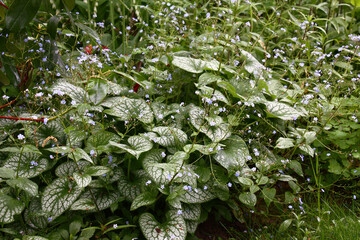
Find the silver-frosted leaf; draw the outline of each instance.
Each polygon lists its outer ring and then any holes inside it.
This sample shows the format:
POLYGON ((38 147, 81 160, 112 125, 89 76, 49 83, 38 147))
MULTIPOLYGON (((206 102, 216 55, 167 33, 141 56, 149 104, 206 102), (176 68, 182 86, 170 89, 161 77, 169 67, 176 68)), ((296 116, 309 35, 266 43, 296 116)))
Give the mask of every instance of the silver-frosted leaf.
POLYGON ((294 146, 294 140, 291 138, 285 138, 281 137, 277 140, 275 148, 276 147, 277 148, 284 149, 289 148, 294 146))
POLYGON ((84 89, 80 87, 78 87, 68 82, 64 79, 59 79, 55 84, 54 83, 50 89, 53 93, 53 94, 57 94, 61 95, 63 94, 67 95, 73 100, 74 100, 76 104, 80 104, 85 102, 86 101, 84 100, 89 98, 88 95, 84 89))
POLYGON ((104 112, 110 115, 117 117, 122 121, 127 121, 137 119, 142 122, 147 124, 152 123, 154 118, 153 113, 151 109, 144 99, 132 99, 125 97, 114 97, 104 101, 101 105, 110 108, 104 111, 104 112))
POLYGON ((211 73, 206 72, 201 75, 200 76, 198 82, 198 83, 200 86, 207 85, 213 82, 221 81, 221 77, 217 75, 215 75, 211 73))
POLYGON ((73 182, 70 181, 66 178, 59 178, 54 180, 51 184, 46 187, 42 195, 42 200, 41 198, 42 206, 43 210, 49 213, 50 217, 54 219, 66 211, 79 196, 81 192, 81 188, 73 182))
POLYGON ((186 220, 186 226, 188 233, 193 234, 195 234, 197 228, 199 223, 198 221, 186 220))
POLYGON ((222 148, 226 145, 218 143, 217 143, 211 143, 207 145, 193 144, 189 144, 184 146, 183 148, 185 152, 190 153, 195 152, 193 151, 198 151, 203 154, 205 155, 209 155, 217 153, 218 149, 218 148, 222 148))
MULTIPOLYGON (((111 205, 112 204, 119 201, 120 199, 120 193, 117 191, 107 191, 106 189, 102 189, 98 188, 96 189, 92 189, 92 192, 96 200, 96 204, 92 204, 96 206, 97 206, 99 210, 103 210, 110 207, 111 205)), ((81 199, 85 198, 86 199, 92 199, 91 193, 88 191, 85 192, 85 193, 81 195, 81 199)))
POLYGON ((92 199, 86 198, 80 198, 71 205, 70 210, 75 210, 73 211, 79 210, 88 211, 95 210, 96 208, 92 199))
POLYGON ((201 213, 201 205, 199 204, 190 204, 182 203, 182 215, 185 220, 187 220, 198 221, 200 217, 201 213))
POLYGON ((151 109, 152 109, 154 114, 157 121, 161 121, 166 117, 172 114, 174 114, 178 112, 180 108, 180 105, 176 103, 175 103, 168 105, 163 103, 157 102, 152 102, 151 105, 151 109))
POLYGON ((211 200, 217 197, 216 196, 215 194, 214 194, 208 189, 204 186, 204 187, 195 188, 190 191, 186 191, 185 193, 180 196, 180 201, 186 203, 190 204, 199 203, 203 203, 211 200))
POLYGON ((10 179, 5 182, 10 186, 14 188, 16 187, 25 191, 31 195, 32 196, 36 196, 38 193, 38 185, 34 182, 26 178, 18 178, 14 179, 10 179))
POLYGON ((116 143, 117 142, 110 141, 111 146, 115 146, 124 150, 131 154, 137 158, 139 158, 140 154, 144 152, 146 152, 152 149, 153 145, 151 141, 144 137, 140 136, 130 136, 128 140, 129 145, 116 143))
POLYGON ((245 69, 247 71, 250 73, 253 73, 255 76, 260 77, 265 69, 265 68, 252 54, 244 50, 240 49, 242 55, 246 58, 245 69))
POLYGON ((166 217, 167 221, 163 223, 159 223, 152 214, 148 213, 144 213, 140 215, 139 221, 140 227, 144 235, 147 240, 174 239, 181 240, 185 240, 187 234, 186 223, 184 219, 181 215, 178 215, 176 210, 171 210, 166 213, 166 217))
POLYGON ((207 86, 200 86, 202 87, 197 88, 201 90, 201 95, 202 97, 206 97, 210 99, 213 99, 213 101, 219 101, 223 102, 227 104, 229 104, 229 102, 227 98, 219 91, 207 86))
POLYGON ((41 202, 40 198, 33 198, 30 203, 28 208, 26 208, 24 214, 24 218, 27 224, 34 228, 38 228, 43 229, 47 226, 48 222, 48 220, 46 217, 44 212, 42 211, 41 202))
POLYGON ((5 163, 3 167, 12 169, 17 172, 18 170, 18 177, 29 178, 35 177, 36 176, 40 174, 47 169, 48 165, 48 161, 46 158, 42 158, 41 155, 33 153, 24 153, 20 154, 15 154, 8 158, 5 163))
POLYGON ((60 147, 56 147, 45 149, 48 151, 50 151, 58 154, 59 153, 63 153, 68 154, 67 156, 71 159, 75 160, 76 162, 82 159, 88 161, 88 162, 93 163, 93 161, 91 158, 83 149, 79 148, 74 148, 76 149, 71 148, 68 146, 62 146, 60 147))
POLYGON ((90 184, 92 180, 91 176, 87 174, 80 175, 79 173, 75 172, 73 175, 73 177, 75 181, 79 187, 84 188, 90 184))
POLYGON ((7 168, 1 167, 0 170, 0 178, 13 178, 17 175, 16 174, 15 170, 11 169, 12 168, 7 168))
POLYGON ((196 106, 192 106, 190 112, 189 111, 190 120, 191 124, 197 129, 199 130, 207 136, 214 142, 218 142, 222 141, 226 139, 231 136, 230 124, 226 123, 223 122, 222 118, 218 116, 212 117, 206 117, 205 114, 204 110, 201 108, 196 106))
POLYGON ((9 196, 4 194, 0 194, 0 222, 3 223, 9 223, 14 221, 14 215, 20 214, 24 209, 25 208, 25 204, 21 201, 13 198, 9 196))
POLYGON ((120 193, 125 199, 126 200, 132 202, 141 192, 140 184, 138 181, 132 182, 128 180, 126 176, 121 169, 120 171, 119 169, 119 177, 120 175, 118 182, 118 189, 120 193))
POLYGON ((90 166, 85 169, 85 173, 91 176, 101 176, 111 171, 112 170, 108 167, 104 166, 90 166))
POLYGON ((91 150, 93 150, 97 152, 97 154, 101 154, 103 152, 110 152, 110 146, 109 142, 111 141, 118 142, 122 139, 117 134, 103 130, 100 130, 90 136, 89 137, 86 142, 86 149, 91 150))
POLYGON ((55 172, 56 176, 61 177, 63 177, 72 176, 74 172, 78 171, 78 167, 81 169, 79 170, 84 170, 85 167, 91 165, 89 162, 85 161, 79 161, 76 163, 72 161, 71 161, 60 164, 56 169, 55 172))
POLYGON ((270 113, 269 116, 274 116, 279 118, 283 120, 295 120, 300 117, 305 115, 304 113, 299 111, 292 107, 284 103, 271 101, 266 101, 264 104, 266 105, 268 113, 270 113))
POLYGON ((228 170, 235 169, 241 169, 244 165, 250 155, 248 148, 246 144, 242 138, 236 135, 233 135, 233 136, 223 142, 225 146, 223 149, 218 151, 215 156, 214 159, 225 168, 228 170))
POLYGON ((154 194, 150 192, 144 192, 136 196, 136 197, 132 202, 130 210, 131 211, 135 210, 143 206, 147 206, 153 204, 156 200, 156 194, 154 197, 154 194))
POLYGON ((156 127, 151 130, 156 133, 160 136, 156 138, 156 143, 157 143, 165 147, 178 146, 180 147, 184 145, 188 139, 186 133, 179 129, 170 127, 156 127))
POLYGON ((204 69, 205 70, 209 70, 218 71, 220 65, 218 61, 214 60, 210 61, 206 61, 189 57, 186 57, 174 56, 172 63, 175 66, 188 72, 193 73, 202 73, 204 69))
POLYGON ((49 239, 44 237, 38 236, 32 236, 26 235, 21 239, 24 240, 49 240, 49 239))
POLYGON ((56 120, 51 120, 53 121, 48 121, 48 123, 40 126, 40 127, 34 125, 30 125, 29 127, 32 131, 34 134, 30 135, 31 140, 37 142, 38 146, 44 147, 48 147, 52 145, 53 144, 65 144, 66 142, 66 135, 64 131, 64 128, 60 121, 56 120), (56 143, 54 139, 48 138, 51 137, 56 138, 56 143))

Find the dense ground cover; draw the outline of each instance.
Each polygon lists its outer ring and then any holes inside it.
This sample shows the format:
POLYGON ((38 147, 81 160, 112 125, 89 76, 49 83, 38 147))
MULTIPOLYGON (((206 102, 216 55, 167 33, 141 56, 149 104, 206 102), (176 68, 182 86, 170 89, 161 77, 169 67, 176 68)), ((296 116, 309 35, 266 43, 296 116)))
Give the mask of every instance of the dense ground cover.
POLYGON ((360 1, 242 1, 238 0, 208 1, 175 1, 9 0, 0 2, 0 82, 1 86, 0 129, 0 223, 0 238, 5 239, 209 239, 316 239, 355 239, 359 235, 358 206, 360 163, 359 85, 360 75, 360 1))

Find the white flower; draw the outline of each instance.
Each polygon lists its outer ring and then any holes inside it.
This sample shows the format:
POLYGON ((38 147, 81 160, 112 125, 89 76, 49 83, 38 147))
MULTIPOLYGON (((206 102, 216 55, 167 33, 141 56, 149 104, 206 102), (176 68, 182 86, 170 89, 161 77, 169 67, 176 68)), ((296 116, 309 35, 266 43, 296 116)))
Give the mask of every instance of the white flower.
POLYGON ((20 140, 26 139, 25 138, 25 136, 21 134, 20 134, 16 137, 20 140))

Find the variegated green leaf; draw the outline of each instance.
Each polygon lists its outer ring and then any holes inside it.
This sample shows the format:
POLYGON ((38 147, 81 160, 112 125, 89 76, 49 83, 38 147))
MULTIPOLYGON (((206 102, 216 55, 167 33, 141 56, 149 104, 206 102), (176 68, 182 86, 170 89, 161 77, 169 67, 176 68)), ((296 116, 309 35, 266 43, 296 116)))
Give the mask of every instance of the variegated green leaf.
POLYGON ((85 169, 85 173, 91 176, 101 176, 111 171, 112 170, 108 167, 104 166, 90 166, 85 169))
POLYGON ((202 70, 209 70, 218 71, 220 66, 219 62, 215 60, 209 61, 205 61, 198 59, 187 57, 174 56, 172 63, 175 66, 188 72, 193 73, 200 73, 204 71, 202 70))
POLYGON ((48 160, 35 153, 23 153, 21 154, 15 154, 8 158, 5 163, 3 167, 12 169, 17 172, 19 178, 20 177, 27 178, 31 178, 36 176, 40 174, 47 169, 48 165, 48 160))
POLYGON ((56 176, 61 177, 65 177, 72 176, 74 172, 78 171, 78 167, 83 171, 85 167, 91 165, 89 162, 85 161, 79 161, 76 163, 72 161, 71 161, 60 164, 56 169, 55 172, 56 176))
POLYGON ((177 210, 171 210, 166 213, 166 217, 167 221, 163 223, 159 223, 152 214, 148 213, 144 213, 140 216, 139 221, 140 227, 144 235, 147 240, 173 239, 181 240, 185 240, 187 234, 186 225, 185 221, 181 215, 177 214, 177 210))
POLYGON ((87 174, 80 175, 79 173, 75 172, 73 175, 75 181, 80 188, 84 188, 90 184, 92 180, 91 176, 87 174))
POLYGON ((153 113, 148 104, 142 99, 132 99, 124 97, 114 97, 105 101, 100 105, 110 108, 104 111, 106 113, 113 116, 118 117, 122 121, 127 121, 137 119, 142 122, 147 124, 152 123, 154 118, 153 113))
POLYGON ((76 161, 83 159, 91 163, 93 163, 93 161, 89 155, 82 149, 80 148, 76 148, 74 149, 67 146, 62 146, 60 147, 55 147, 46 149, 46 150, 57 153, 64 153, 68 154, 68 157, 76 161))
POLYGON ((224 144, 216 143, 212 143, 207 145, 193 144, 189 144, 184 146, 184 151, 188 153, 191 153, 195 151, 199 151, 201 153, 205 155, 209 155, 214 154, 218 152, 218 150, 222 149, 225 145, 224 144))
POLYGON ((226 139, 231 135, 230 124, 226 123, 223 122, 222 118, 218 116, 212 117, 206 117, 205 114, 204 110, 201 108, 193 105, 189 113, 190 119, 191 124, 201 132, 205 134, 207 136, 214 142, 218 142, 222 141, 226 139))
POLYGON ((71 99, 75 101, 76 104, 80 104, 85 102, 86 101, 84 100, 89 98, 86 92, 83 88, 79 87, 76 86, 68 82, 64 79, 60 79, 49 89, 54 93, 52 94, 57 94, 61 96, 64 95, 68 95, 71 99))
POLYGON ((250 73, 253 73, 255 76, 260 77, 265 69, 265 68, 252 54, 244 50, 240 49, 242 55, 246 58, 245 69, 247 71, 250 73))
POLYGON ((199 204, 190 204, 182 203, 182 215, 185 220, 187 220, 198 221, 200 217, 201 213, 201 205, 199 204))
POLYGON ((79 196, 81 192, 81 188, 74 183, 76 182, 72 182, 65 178, 59 178, 54 180, 51 184, 46 187, 42 195, 42 200, 41 198, 42 206, 43 210, 49 213, 50 217, 54 219, 60 215, 69 208, 72 204, 79 196))
POLYGON ((91 195, 90 191, 86 191, 85 193, 81 195, 81 199, 83 198, 88 199, 92 199, 92 194, 96 200, 96 204, 92 204, 96 206, 96 210, 103 210, 110 207, 111 205, 112 204, 117 202, 121 199, 118 191, 107 191, 106 189, 102 189, 98 188, 96 189, 92 189, 92 193, 91 195))
POLYGON ((15 170, 11 169, 12 168, 7 168, 1 167, 0 170, 0 178, 13 178, 17 175, 16 174, 15 170))
POLYGON ((60 121, 55 120, 53 121, 48 121, 48 123, 40 126, 40 127, 35 126, 30 124, 29 128, 35 133, 32 135, 30 135, 31 140, 37 142, 40 148, 41 147, 48 147, 54 144, 65 144, 66 142, 66 135, 64 132, 64 128, 60 121), (48 137, 53 137, 57 139, 55 140, 50 138, 48 137))
POLYGON ((176 103, 168 105, 158 102, 154 102, 150 104, 157 121, 161 121, 166 117, 172 114, 174 114, 178 112, 180 108, 180 105, 176 103))
POLYGON ((121 195, 124 196, 125 200, 132 202, 141 192, 140 184, 137 182, 131 182, 127 180, 125 179, 127 178, 121 178, 118 182, 118 188, 121 195))
POLYGON ((5 182, 10 186, 14 188, 16 187, 25 191, 31 195, 32 196, 36 196, 38 193, 38 185, 34 182, 26 178, 18 178, 14 179, 10 179, 5 182))
POLYGON ((156 143, 157 143, 165 147, 177 146, 181 147, 182 146, 186 143, 187 139, 187 137, 186 133, 179 129, 170 127, 156 127, 152 129, 152 131, 157 133, 160 137, 156 137, 156 143))
POLYGON ((229 104, 229 102, 227 98, 219 91, 207 86, 200 86, 199 88, 201 91, 201 95, 202 97, 206 97, 213 100, 214 101, 220 101, 226 103, 224 104, 229 104))
POLYGON ((186 220, 186 224, 187 230, 190 234, 195 234, 197 228, 199 223, 198 221, 186 220))
POLYGON ((31 227, 36 228, 44 229, 47 225, 48 224, 48 220, 45 215, 46 214, 42 211, 41 202, 40 198, 33 198, 29 205, 29 206, 26 210, 25 208, 24 216, 25 220, 31 227))
POLYGON ((136 197, 133 201, 131 205, 131 206, 130 210, 132 211, 138 209, 139 207, 146 206, 153 204, 156 200, 156 195, 150 192, 144 192, 140 194, 136 196, 136 197))
POLYGON ((18 200, 15 199, 9 196, 4 194, 0 194, 0 210, 1 208, 0 215, 0 222, 3 223, 9 223, 14 221, 14 215, 20 214, 24 209, 25 208, 25 204, 22 201, 18 200))
POLYGON ((115 146, 124 150, 131 154, 137 158, 139 158, 140 154, 144 152, 146 152, 152 149, 153 145, 152 142, 144 137, 140 136, 130 136, 128 140, 129 145, 116 143, 117 142, 110 141, 111 146, 115 146))
POLYGON ((93 150, 100 154, 103 152, 110 152, 110 146, 109 142, 111 141, 118 142, 122 139, 116 134, 111 132, 110 132, 102 130, 98 131, 89 137, 86 142, 86 150, 93 150))
POLYGON ((294 140, 290 138, 285 138, 281 137, 277 140, 275 148, 276 147, 277 148, 284 149, 289 148, 294 146, 294 140))
POLYGON ((299 111, 292 107, 291 107, 284 103, 279 102, 267 101, 266 100, 265 104, 267 108, 268 113, 270 113, 269 116, 274 116, 279 118, 283 120, 295 120, 300 117, 305 115, 304 113, 299 111))
POLYGON ((211 192, 207 187, 208 186, 205 186, 201 187, 195 188, 190 191, 189 190, 187 191, 183 194, 180 197, 181 202, 187 203, 190 204, 199 203, 203 203, 211 200, 217 197, 216 196, 216 195, 211 192))
POLYGON ((70 210, 76 210, 91 211, 96 210, 96 208, 92 199, 86 198, 80 198, 71 205, 70 210))
POLYGON ((235 135, 224 141, 224 143, 225 147, 221 150, 217 152, 214 158, 220 164, 225 168, 228 170, 235 169, 241 169, 244 165, 246 161, 248 161, 250 154, 248 148, 246 144, 242 138, 236 135, 235 135))

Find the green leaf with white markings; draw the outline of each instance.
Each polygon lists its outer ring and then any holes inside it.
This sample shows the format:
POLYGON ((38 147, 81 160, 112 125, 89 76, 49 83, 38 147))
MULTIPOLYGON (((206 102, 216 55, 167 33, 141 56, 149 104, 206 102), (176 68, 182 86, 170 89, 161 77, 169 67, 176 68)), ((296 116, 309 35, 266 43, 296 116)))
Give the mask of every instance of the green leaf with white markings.
POLYGON ((5 182, 10 186, 14 188, 16 187, 25 191, 31 195, 32 196, 36 196, 38 193, 38 185, 34 182, 26 178, 18 178, 14 179, 10 179, 5 182))
POLYGON ((129 121, 135 119, 147 124, 152 123, 154 118, 153 113, 151 109, 147 103, 142 99, 132 99, 125 97, 114 97, 106 100, 100 105, 110 108, 104 111, 104 112, 110 115, 117 117, 122 121, 129 121))
POLYGON ((201 108, 196 106, 192 106, 190 112, 189 111, 190 120, 191 124, 197 129, 203 133, 207 136, 214 142, 219 142, 226 139, 231 135, 230 126, 228 123, 224 123, 221 117, 217 116, 213 117, 206 117, 205 115, 205 111, 201 108))
POLYGON ((0 194, 0 210, 1 208, 0 215, 0 222, 3 223, 9 223, 14 221, 14 215, 20 214, 24 209, 25 208, 25 204, 21 201, 13 198, 9 196, 4 194, 0 194))
POLYGON ((139 207, 146 206, 153 204, 156 200, 156 195, 150 192, 144 192, 140 194, 136 196, 136 197, 133 201, 131 205, 130 211, 132 211, 138 209, 139 207))
POLYGON ((21 154, 15 154, 8 158, 5 163, 3 167, 5 168, 9 168, 17 172, 19 178, 20 177, 27 178, 31 178, 36 176, 40 174, 46 170, 48 166, 48 162, 47 159, 41 157, 41 155, 33 153, 23 153, 21 154))
POLYGON ((181 204, 182 208, 182 215, 185 220, 188 220, 197 221, 200 219, 201 211, 201 205, 199 204, 189 204, 183 203, 181 204))
POLYGON ((305 116, 305 114, 286 104, 280 102, 266 101, 265 103, 269 117, 275 117, 279 118, 283 120, 294 120, 302 116, 305 116))
POLYGON ((16 174, 15 170, 11 169, 12 168, 7 168, 1 167, 0 170, 0 178, 13 178, 17 175, 16 174))
POLYGON ((117 191, 109 191, 103 188, 95 188, 97 189, 92 189, 92 193, 91 195, 90 191, 87 191, 81 195, 80 199, 92 199, 92 195, 93 195, 96 200, 96 204, 92 203, 92 205, 94 205, 98 208, 93 209, 93 211, 98 210, 96 209, 103 210, 109 208, 112 204, 117 202, 121 199, 120 197, 120 193, 117 191))
POLYGON ((153 145, 151 141, 150 141, 144 137, 140 136, 130 136, 128 140, 129 145, 116 143, 117 142, 110 141, 110 143, 111 145, 122 149, 126 151, 134 156, 138 159, 141 153, 146 152, 152 149, 153 145))
POLYGON ((202 187, 195 188, 190 191, 189 190, 180 196, 180 201, 186 203, 190 204, 199 203, 203 203, 211 200, 217 197, 216 196, 216 195, 209 190, 207 186, 200 186, 202 187))
POLYGON ((276 144, 276 148, 284 149, 289 148, 294 146, 294 140, 290 138, 285 138, 281 137, 277 140, 276 144))
POLYGON ((72 204, 79 196, 81 192, 81 188, 73 182, 70 181, 66 178, 59 178, 54 180, 51 184, 46 187, 42 195, 42 200, 41 198, 42 206, 43 210, 49 213, 50 217, 54 219, 60 215, 69 208, 72 204))
POLYGON ((228 170, 235 169, 241 169, 248 160, 248 158, 250 155, 248 148, 246 144, 242 138, 236 135, 234 135, 228 139, 223 142, 225 146, 223 149, 218 151, 215 156, 215 160, 225 168, 228 170))
POLYGON ((56 176, 61 177, 65 177, 72 176, 74 172, 76 172, 78 171, 78 167, 81 171, 83 171, 85 167, 91 165, 89 162, 85 161, 79 161, 76 163, 72 161, 71 161, 60 164, 56 169, 55 172, 56 176))
POLYGON ((52 91, 54 95, 57 94, 61 96, 62 95, 68 95, 71 99, 75 101, 76 105, 77 104, 85 103, 85 99, 89 99, 87 98, 89 97, 84 89, 80 87, 74 85, 68 82, 64 79, 59 79, 55 84, 54 83, 50 89, 50 91, 52 91))
POLYGON ((218 71, 220 66, 219 62, 215 60, 209 61, 205 61, 198 59, 187 57, 174 56, 172 63, 175 66, 188 72, 193 73, 201 73, 205 70, 209 70, 218 71))
POLYGON ((92 180, 91 176, 87 174, 82 174, 82 175, 76 172, 73 175, 73 177, 75 181, 80 188, 84 188, 90 184, 92 180))
POLYGON ((85 174, 87 174, 91 176, 101 176, 111 171, 112 170, 108 167, 104 166, 90 166, 85 169, 85 174))
POLYGON ((156 138, 156 142, 161 145, 165 147, 177 146, 182 147, 186 142, 188 138, 186 134, 186 133, 179 129, 170 127, 156 127, 151 130, 156 133, 160 136, 156 138))
POLYGON ((142 231, 144 235, 147 240, 170 239, 185 240, 187 234, 186 225, 184 218, 180 215, 178 215, 176 210, 171 210, 166 213, 166 217, 167 221, 162 223, 159 223, 152 214, 148 213, 142 213, 139 219, 139 224, 142 231))

